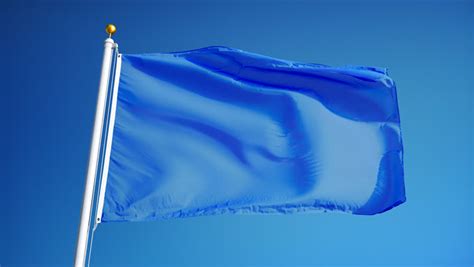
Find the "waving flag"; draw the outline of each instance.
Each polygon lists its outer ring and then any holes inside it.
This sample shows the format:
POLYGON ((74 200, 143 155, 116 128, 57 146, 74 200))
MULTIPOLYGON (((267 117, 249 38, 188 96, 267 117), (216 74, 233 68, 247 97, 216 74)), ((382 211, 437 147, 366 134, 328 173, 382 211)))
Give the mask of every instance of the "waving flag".
POLYGON ((316 64, 307 64, 276 59, 225 47, 209 47, 185 52, 134 55, 123 55, 121 68, 112 144, 102 217, 102 221, 141 221, 165 218, 234 213, 287 213, 307 211, 337 211, 369 215, 383 212, 405 202, 403 174, 403 150, 400 129, 400 122, 395 85, 384 69, 363 67, 332 67, 316 64))

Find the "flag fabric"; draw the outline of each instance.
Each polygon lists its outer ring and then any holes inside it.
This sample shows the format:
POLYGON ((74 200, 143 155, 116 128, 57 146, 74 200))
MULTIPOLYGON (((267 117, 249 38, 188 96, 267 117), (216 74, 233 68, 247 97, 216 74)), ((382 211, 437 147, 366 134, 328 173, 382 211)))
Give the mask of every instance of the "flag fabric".
POLYGON ((395 84, 384 69, 369 67, 334 67, 281 60, 226 47, 209 47, 183 52, 130 55, 123 55, 119 86, 116 115, 102 221, 142 221, 166 218, 235 213, 285 213, 319 211, 338 211, 356 214, 371 215, 389 210, 405 201, 402 140, 395 84))

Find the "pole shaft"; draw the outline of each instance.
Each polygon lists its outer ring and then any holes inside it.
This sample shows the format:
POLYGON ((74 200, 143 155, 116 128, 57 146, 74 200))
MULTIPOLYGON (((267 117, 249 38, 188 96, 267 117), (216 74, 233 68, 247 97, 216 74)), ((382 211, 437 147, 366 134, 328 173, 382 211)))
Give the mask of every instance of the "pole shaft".
POLYGON ((120 77, 122 59, 120 54, 118 54, 116 59, 115 68, 115 73, 114 78, 111 95, 112 95, 110 106, 109 128, 107 133, 106 144, 104 153, 104 157, 103 166, 100 184, 99 191, 96 216, 95 223, 100 224, 102 218, 105 195, 109 168, 112 143, 114 130, 116 109, 117 105, 118 89, 120 77))
POLYGON ((98 166, 101 138, 104 121, 104 116, 111 69, 114 45, 114 41, 110 38, 105 40, 101 74, 99 88, 92 138, 90 149, 89 159, 82 206, 75 258, 75 267, 84 267, 87 254, 87 250, 92 209, 93 207, 93 194, 98 166))

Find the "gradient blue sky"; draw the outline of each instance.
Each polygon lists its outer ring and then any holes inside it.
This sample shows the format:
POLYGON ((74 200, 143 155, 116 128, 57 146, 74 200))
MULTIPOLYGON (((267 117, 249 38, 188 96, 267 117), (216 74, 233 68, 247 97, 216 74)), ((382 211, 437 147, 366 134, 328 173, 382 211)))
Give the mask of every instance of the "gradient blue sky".
POLYGON ((113 223, 101 225, 96 232, 91 266, 282 266, 338 264, 343 265, 443 265, 472 266, 474 262, 474 111, 474 1, 303 1, 291 2, 271 1, 179 2, 7 1, 0 3, 1 57, 0 116, 1 120, 0 229, 0 266, 71 266, 73 260, 95 105, 106 23, 113 22, 119 27, 115 39, 124 53, 161 52, 185 50, 212 45, 224 45, 285 59, 334 65, 364 65, 386 67, 397 84, 405 149, 407 203, 384 214, 369 217, 340 214, 314 214, 283 216, 220 216, 179 219, 142 223, 113 223))

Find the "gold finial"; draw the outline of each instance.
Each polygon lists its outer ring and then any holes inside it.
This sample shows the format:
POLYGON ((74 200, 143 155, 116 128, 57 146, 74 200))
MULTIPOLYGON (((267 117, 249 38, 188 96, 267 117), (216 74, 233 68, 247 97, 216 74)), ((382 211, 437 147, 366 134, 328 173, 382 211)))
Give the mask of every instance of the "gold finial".
POLYGON ((115 25, 111 24, 108 24, 105 29, 108 34, 109 34, 109 38, 111 38, 112 35, 116 32, 116 28, 115 25))

